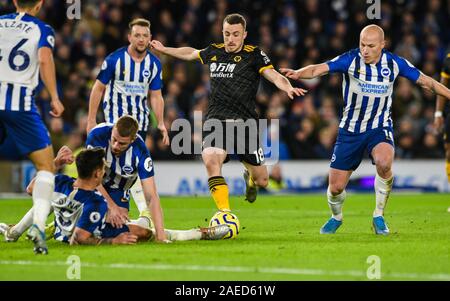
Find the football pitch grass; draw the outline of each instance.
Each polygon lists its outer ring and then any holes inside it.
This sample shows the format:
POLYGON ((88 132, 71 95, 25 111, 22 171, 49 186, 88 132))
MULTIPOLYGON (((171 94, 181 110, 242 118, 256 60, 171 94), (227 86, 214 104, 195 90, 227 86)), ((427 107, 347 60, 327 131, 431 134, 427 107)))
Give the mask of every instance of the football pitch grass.
MULTIPOLYGON (((291 196, 260 196, 253 205, 243 201, 243 197, 231 197, 233 212, 240 218, 241 232, 236 240, 176 242, 171 244, 142 243, 132 246, 70 246, 53 240, 49 242, 49 256, 35 256, 32 251, 32 244, 23 238, 15 243, 0 242, 0 280, 67 280, 68 258, 72 255, 79 256, 81 265, 81 280, 173 280, 177 281, 272 280, 368 280, 367 274, 376 275, 376 267, 380 268, 382 280, 450 280, 450 213, 446 211, 450 204, 450 194, 430 194, 404 195, 393 192, 385 216, 391 231, 390 236, 376 236, 371 229, 371 216, 374 205, 374 194, 349 194, 344 206, 344 223, 335 235, 319 235, 319 229, 329 217, 329 211, 324 194, 306 194, 291 196)), ((215 213, 213 200, 205 197, 175 198, 162 196, 166 229, 187 229, 199 226, 206 226, 210 217, 215 213)), ((23 200, 0 200, 0 222, 15 223, 30 207, 31 199, 23 200)), ((138 211, 133 207, 131 214, 132 218, 136 217, 138 211)))

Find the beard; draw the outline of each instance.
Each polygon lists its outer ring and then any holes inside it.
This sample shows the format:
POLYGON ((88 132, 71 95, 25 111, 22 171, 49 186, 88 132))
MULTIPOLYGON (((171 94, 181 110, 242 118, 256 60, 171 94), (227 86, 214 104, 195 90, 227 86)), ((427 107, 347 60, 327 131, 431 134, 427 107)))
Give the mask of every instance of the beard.
POLYGON ((145 47, 139 48, 141 47, 135 46, 137 47, 133 47, 135 51, 139 54, 144 54, 147 50, 147 48, 145 47))

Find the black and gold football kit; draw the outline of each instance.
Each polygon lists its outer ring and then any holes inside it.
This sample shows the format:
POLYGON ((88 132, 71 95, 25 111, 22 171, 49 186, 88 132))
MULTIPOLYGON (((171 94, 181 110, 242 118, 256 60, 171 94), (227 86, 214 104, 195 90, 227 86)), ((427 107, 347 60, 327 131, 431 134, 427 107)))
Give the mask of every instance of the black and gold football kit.
MULTIPOLYGON (((446 103, 444 113, 446 117, 445 118, 444 135, 444 139, 445 143, 450 143, 450 109, 449 100, 446 100, 446 103)), ((450 81, 450 53, 448 53, 446 58, 444 62, 443 68, 441 73, 441 77, 450 81)))
MULTIPOLYGON (((245 132, 235 130, 231 132, 230 122, 241 128, 246 121, 246 125, 253 124, 258 124, 258 115, 256 111, 256 95, 259 85, 261 74, 265 69, 274 68, 269 58, 262 50, 255 46, 244 45, 241 51, 234 53, 227 53, 223 44, 212 44, 199 52, 200 62, 209 66, 211 90, 206 118, 207 122, 212 119, 222 121, 222 132, 218 133, 216 128, 212 128, 211 131, 205 131, 204 136, 203 147, 218 147, 224 149, 230 154, 237 154, 240 160, 256 166, 264 164, 264 155, 258 140, 258 128, 250 125, 245 132), (221 143, 217 143, 217 139, 207 139, 209 135, 213 135, 212 131, 216 131, 214 137, 223 136, 221 143), (230 149, 227 145, 233 145, 234 149, 230 149), (244 147, 246 152, 241 152, 244 147)), ((229 160, 228 156, 225 162, 229 160)))

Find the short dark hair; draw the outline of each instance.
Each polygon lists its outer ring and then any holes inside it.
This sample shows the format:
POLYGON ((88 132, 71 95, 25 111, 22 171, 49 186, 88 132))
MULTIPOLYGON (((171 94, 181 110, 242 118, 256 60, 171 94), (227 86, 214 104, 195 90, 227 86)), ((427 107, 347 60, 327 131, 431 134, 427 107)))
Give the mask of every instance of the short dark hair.
POLYGON ((17 5, 22 8, 32 8, 40 2, 40 0, 17 0, 17 5))
POLYGON ((245 18, 241 15, 236 13, 232 14, 230 14, 225 17, 223 23, 227 22, 228 24, 232 25, 237 24, 241 24, 243 27, 245 31, 246 29, 246 22, 245 18))
POLYGON ((103 168, 104 163, 105 151, 99 147, 87 149, 81 151, 76 157, 76 166, 79 179, 87 179, 91 178, 94 172, 99 169, 103 168))
POLYGON ((135 18, 129 23, 129 27, 130 31, 132 30, 133 26, 137 25, 139 26, 148 27, 150 30, 151 25, 150 21, 147 20, 142 18, 135 18))
POLYGON ((123 115, 125 116, 120 117, 117 122, 116 121, 115 127, 118 131, 119 135, 122 137, 129 137, 133 139, 135 138, 139 127, 137 120, 131 116, 127 115, 123 115))

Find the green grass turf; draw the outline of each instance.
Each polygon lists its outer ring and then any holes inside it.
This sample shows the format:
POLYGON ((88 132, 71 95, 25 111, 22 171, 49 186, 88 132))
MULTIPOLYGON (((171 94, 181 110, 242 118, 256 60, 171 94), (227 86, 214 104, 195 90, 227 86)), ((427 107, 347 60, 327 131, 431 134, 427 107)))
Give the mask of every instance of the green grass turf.
MULTIPOLYGON (((336 235, 319 235, 319 229, 329 216, 329 212, 324 195, 319 194, 288 196, 260 196, 254 204, 245 203, 242 197, 233 197, 230 202, 241 223, 241 233, 236 240, 178 242, 166 245, 151 243, 144 243, 134 246, 70 246, 54 241, 49 242, 49 256, 35 256, 32 251, 32 244, 23 238, 17 243, 0 242, 0 280, 67 280, 66 272, 68 267, 66 261, 69 255, 78 255, 81 260, 81 280, 296 280, 367 280, 368 257, 373 254, 380 258, 381 280, 450 280, 450 214, 446 211, 450 204, 450 196, 445 194, 404 195, 393 193, 385 216, 392 233, 388 237, 374 235, 371 229, 371 215, 374 205, 373 194, 349 194, 344 207, 344 223, 336 235)), ((207 220, 215 213, 213 201, 208 198, 174 198, 162 197, 166 228, 183 229, 207 225, 207 220)), ((2 200, 0 204, 0 222, 16 223, 31 205, 31 200, 2 200)), ((132 218, 138 213, 133 207, 132 218)))

